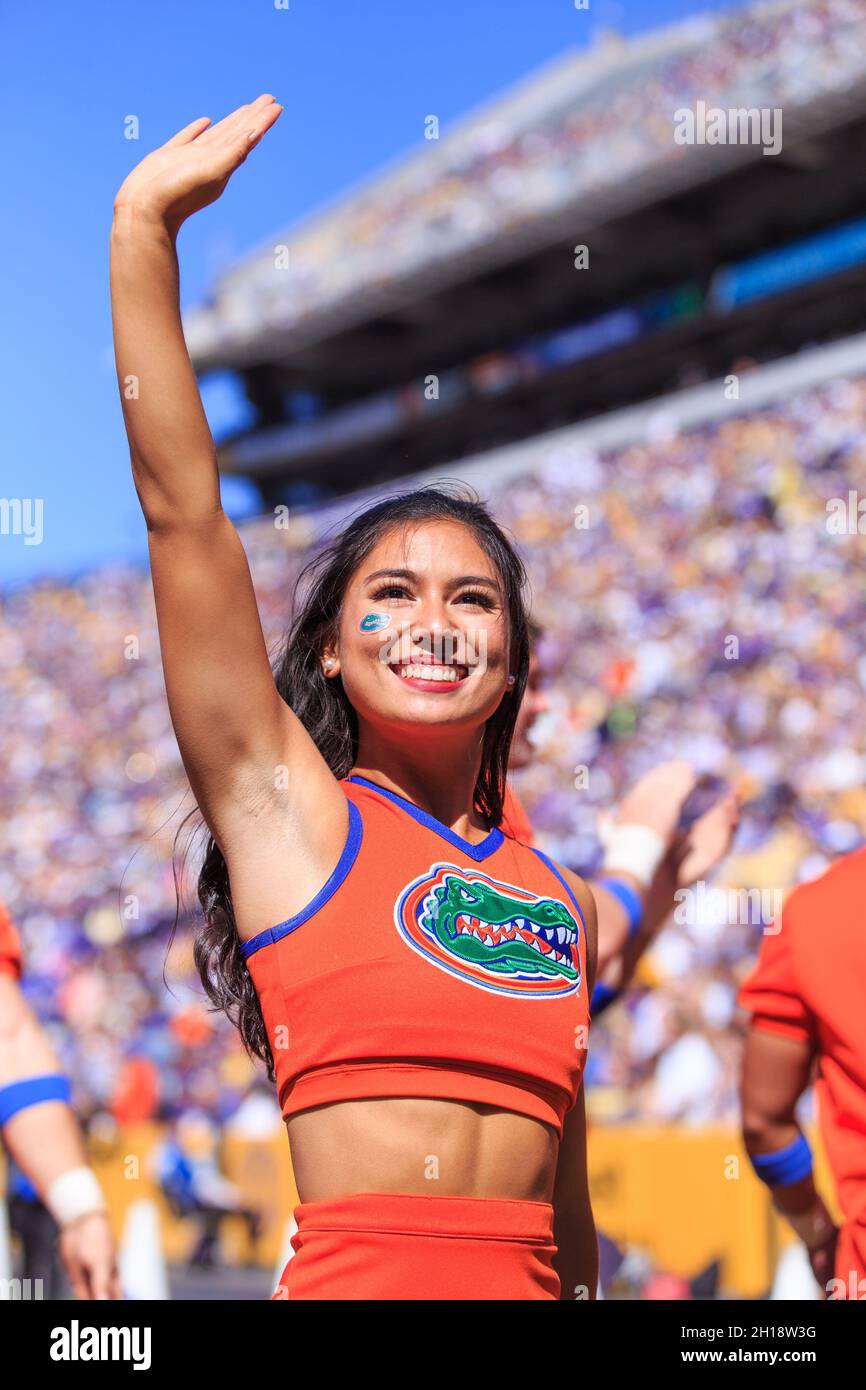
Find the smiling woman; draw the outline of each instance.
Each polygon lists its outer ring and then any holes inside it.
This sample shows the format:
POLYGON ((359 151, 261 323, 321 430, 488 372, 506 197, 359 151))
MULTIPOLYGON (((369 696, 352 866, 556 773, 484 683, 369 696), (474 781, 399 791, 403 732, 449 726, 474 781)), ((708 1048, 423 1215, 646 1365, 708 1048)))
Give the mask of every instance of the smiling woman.
POLYGON ((503 531, 469 490, 425 488, 387 499, 360 513, 312 564, 275 672, 270 669, 246 557, 220 502, 215 456, 180 326, 175 238, 183 219, 212 200, 280 110, 268 96, 213 126, 197 120, 134 171, 118 198, 112 245, 112 293, 119 378, 137 373, 142 390, 123 403, 135 479, 147 523, 166 684, 174 728, 193 790, 211 833, 198 888, 206 923, 195 950, 204 985, 275 1079, 289 1131, 299 1192, 298 1233, 280 1295, 295 1298, 481 1298, 594 1297, 598 1258, 587 1190, 582 1086, 596 950, 594 900, 581 880, 501 829, 509 748, 529 666, 524 567, 503 531))

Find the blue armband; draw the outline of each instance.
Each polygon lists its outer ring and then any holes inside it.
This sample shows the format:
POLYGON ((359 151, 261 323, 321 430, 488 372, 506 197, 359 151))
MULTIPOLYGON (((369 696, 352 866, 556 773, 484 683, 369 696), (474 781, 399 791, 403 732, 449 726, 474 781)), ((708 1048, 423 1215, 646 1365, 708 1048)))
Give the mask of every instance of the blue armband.
POLYGON ((602 1012, 619 997, 619 991, 599 981, 594 987, 590 1007, 591 1016, 595 1017, 602 1012))
POLYGON ((68 1104, 71 1097, 71 1088, 68 1080, 63 1074, 50 1074, 16 1082, 0 1088, 0 1127, 6 1124, 14 1115, 27 1108, 48 1101, 61 1101, 68 1104))
POLYGON ((619 879, 611 877, 599 877, 595 881, 616 898, 624 909, 628 919, 628 932, 629 938, 633 938, 641 926, 644 915, 644 908, 640 895, 633 886, 619 879))
POLYGON ((788 1146, 774 1153, 761 1155, 749 1155, 757 1177, 769 1187, 785 1186, 796 1182, 806 1177, 812 1172, 813 1160, 810 1147, 805 1137, 801 1134, 788 1146))

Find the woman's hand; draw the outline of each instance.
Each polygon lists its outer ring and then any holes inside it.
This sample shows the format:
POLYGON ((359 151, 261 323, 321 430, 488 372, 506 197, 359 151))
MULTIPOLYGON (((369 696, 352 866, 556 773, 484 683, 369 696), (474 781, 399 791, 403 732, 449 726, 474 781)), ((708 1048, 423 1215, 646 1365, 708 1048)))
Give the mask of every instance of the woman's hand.
POLYGON ((208 117, 200 117, 181 130, 166 143, 145 157, 132 171, 122 185, 115 200, 115 210, 134 209, 136 213, 162 222, 173 236, 188 217, 215 201, 222 193, 230 178, 262 136, 278 118, 283 108, 267 93, 251 104, 240 107, 212 127, 208 117))
POLYGON ((61 1256, 75 1297, 81 1300, 121 1299, 122 1295, 117 1267, 116 1249, 108 1221, 104 1213, 96 1212, 81 1217, 61 1232, 59 1244, 61 1256))

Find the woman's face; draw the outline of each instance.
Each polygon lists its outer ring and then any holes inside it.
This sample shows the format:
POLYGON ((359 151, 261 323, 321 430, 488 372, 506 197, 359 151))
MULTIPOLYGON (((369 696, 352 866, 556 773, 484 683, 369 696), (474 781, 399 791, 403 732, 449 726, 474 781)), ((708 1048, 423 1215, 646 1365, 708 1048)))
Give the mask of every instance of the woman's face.
POLYGON ((339 675, 362 728, 365 722, 379 729, 436 725, 442 730, 480 727, 493 714, 509 687, 509 624, 502 583, 494 567, 468 527, 453 521, 436 521, 397 526, 385 534, 353 576, 345 594, 337 646, 322 654, 335 664, 325 674, 339 675))

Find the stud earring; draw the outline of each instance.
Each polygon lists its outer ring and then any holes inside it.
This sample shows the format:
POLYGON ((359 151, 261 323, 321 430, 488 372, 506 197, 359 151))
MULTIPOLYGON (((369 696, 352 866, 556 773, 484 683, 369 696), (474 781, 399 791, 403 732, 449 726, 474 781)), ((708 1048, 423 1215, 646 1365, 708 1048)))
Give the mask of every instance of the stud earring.
POLYGON ((331 670, 335 664, 332 658, 325 659, 323 664, 325 670, 331 670))
POLYGON ((516 685, 516 676, 513 674, 509 674, 507 678, 507 683, 510 687, 516 685))

